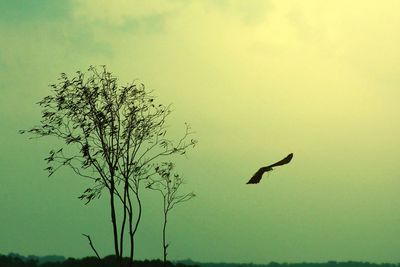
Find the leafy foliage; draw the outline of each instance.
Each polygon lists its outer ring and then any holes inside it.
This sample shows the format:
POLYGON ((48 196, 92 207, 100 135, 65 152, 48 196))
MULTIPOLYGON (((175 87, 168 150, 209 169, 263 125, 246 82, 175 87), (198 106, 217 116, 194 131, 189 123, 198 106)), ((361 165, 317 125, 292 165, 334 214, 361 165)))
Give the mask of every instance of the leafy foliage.
POLYGON ((62 166, 70 166, 77 174, 93 180, 95 184, 92 188, 86 189, 80 198, 90 202, 94 197, 99 196, 104 187, 110 189, 113 185, 112 177, 117 183, 127 177, 135 177, 134 185, 136 190, 140 179, 148 179, 152 161, 156 158, 178 153, 184 155, 187 147, 196 145, 196 140, 192 139, 188 142, 184 139, 189 135, 188 128, 183 139, 176 143, 165 138, 166 133, 165 120, 171 111, 169 106, 154 103, 154 99, 142 83, 135 82, 122 86, 118 86, 117 79, 103 67, 100 72, 96 68, 90 67, 88 75, 78 71, 76 76, 70 79, 64 72, 55 84, 51 84, 54 94, 44 97, 38 104, 43 107, 41 125, 31 128, 28 132, 40 137, 47 136, 55 136, 64 140, 66 145, 73 145, 78 151, 77 155, 69 156, 65 153, 65 149, 51 150, 46 160, 49 165, 46 169, 50 176, 62 166))

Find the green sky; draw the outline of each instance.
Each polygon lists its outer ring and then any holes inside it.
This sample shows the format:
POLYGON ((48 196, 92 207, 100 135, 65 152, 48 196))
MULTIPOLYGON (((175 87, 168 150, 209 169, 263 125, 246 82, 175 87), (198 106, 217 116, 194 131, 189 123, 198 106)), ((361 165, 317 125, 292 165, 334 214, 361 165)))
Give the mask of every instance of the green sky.
MULTIPOLYGON (((400 1, 334 0, 267 0, 261 1, 220 0, 188 1, 183 0, 127 1, 43 1, 2 0, 0 4, 0 127, 1 131, 0 176, 0 253, 57 254, 79 257, 93 254, 81 233, 90 233, 101 255, 112 254, 111 227, 105 198, 86 207, 77 198, 88 183, 66 171, 47 179, 44 158, 51 146, 47 140, 29 140, 16 132, 34 125, 40 119, 40 111, 35 103, 50 92, 47 85, 53 83, 61 72, 73 73, 93 65, 105 64, 126 83, 138 78, 154 91, 161 103, 173 103, 174 112, 169 123, 173 133, 184 130, 183 122, 191 123, 200 143, 186 160, 179 161, 180 170, 187 179, 186 189, 197 192, 197 198, 173 211, 169 234, 171 259, 190 258, 203 261, 267 262, 271 261, 286 262, 345 260, 400 262, 400 155, 400 104, 400 1), (278 160, 290 152, 296 156, 290 165, 277 169, 257 186, 244 185, 247 180, 259 166, 278 160)), ((144 219, 139 232, 137 252, 139 258, 161 258, 161 208, 158 195, 150 191, 146 197, 144 219)))

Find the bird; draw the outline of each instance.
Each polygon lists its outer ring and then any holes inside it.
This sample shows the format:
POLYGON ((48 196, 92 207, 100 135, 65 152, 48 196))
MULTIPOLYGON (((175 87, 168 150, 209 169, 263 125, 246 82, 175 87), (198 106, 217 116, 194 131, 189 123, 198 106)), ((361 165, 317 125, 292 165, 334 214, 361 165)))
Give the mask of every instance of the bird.
POLYGON ((262 177, 265 172, 268 172, 273 170, 273 167, 281 166, 287 164, 291 161, 293 157, 293 153, 291 153, 283 159, 273 164, 263 167, 260 168, 250 179, 246 184, 255 184, 259 183, 262 177))

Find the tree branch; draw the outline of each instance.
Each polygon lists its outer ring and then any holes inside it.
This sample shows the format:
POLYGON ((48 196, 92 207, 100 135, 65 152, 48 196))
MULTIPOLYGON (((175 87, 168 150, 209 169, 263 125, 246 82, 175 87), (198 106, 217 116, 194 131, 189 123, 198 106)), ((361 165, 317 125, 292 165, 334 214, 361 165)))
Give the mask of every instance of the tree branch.
POLYGON ((85 234, 81 234, 84 236, 88 238, 89 242, 90 245, 92 249, 95 253, 98 259, 101 260, 101 258, 98 253, 93 244, 90 236, 85 234))

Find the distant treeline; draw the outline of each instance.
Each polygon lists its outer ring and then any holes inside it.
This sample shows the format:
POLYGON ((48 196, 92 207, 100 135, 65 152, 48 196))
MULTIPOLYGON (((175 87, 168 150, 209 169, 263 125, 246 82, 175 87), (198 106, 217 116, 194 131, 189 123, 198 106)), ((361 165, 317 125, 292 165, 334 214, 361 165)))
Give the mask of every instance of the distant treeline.
POLYGON ((343 262, 330 261, 325 263, 279 263, 273 262, 266 264, 257 264, 249 263, 245 264, 231 263, 202 263, 196 262, 189 260, 179 261, 186 265, 206 267, 400 267, 400 264, 389 264, 385 263, 381 264, 365 262, 357 262, 353 261, 343 262))
MULTIPOLYGON (((66 259, 61 256, 51 256, 41 257, 31 256, 25 257, 17 254, 1 255, 0 253, 0 267, 114 267, 118 267, 119 265, 115 256, 108 256, 100 260, 95 257, 87 257, 79 259, 69 258, 66 259)), ((167 266, 170 267, 400 267, 400 264, 393 264, 383 263, 381 264, 365 262, 357 262, 353 261, 343 262, 330 261, 325 263, 280 263, 272 262, 268 264, 254 264, 250 263, 246 264, 228 263, 206 263, 196 262, 189 260, 185 260, 173 263, 168 262, 167 266)), ((146 260, 142 261, 134 261, 134 267, 163 267, 163 261, 159 260, 146 260)))
MULTIPOLYGON (((95 257, 86 257, 81 259, 77 259, 71 258, 63 259, 63 257, 44 257, 47 259, 43 261, 43 258, 39 257, 32 256, 24 257, 17 254, 1 255, 0 253, 0 267, 66 267, 118 267, 119 265, 115 256, 108 256, 100 260, 95 257)), ((163 261, 159 260, 146 260, 142 261, 134 261, 134 267, 163 267, 163 261)), ((168 262, 166 267, 187 267, 189 266, 182 263, 172 263, 168 262)), ((191 264, 190 267, 194 267, 191 264)))

